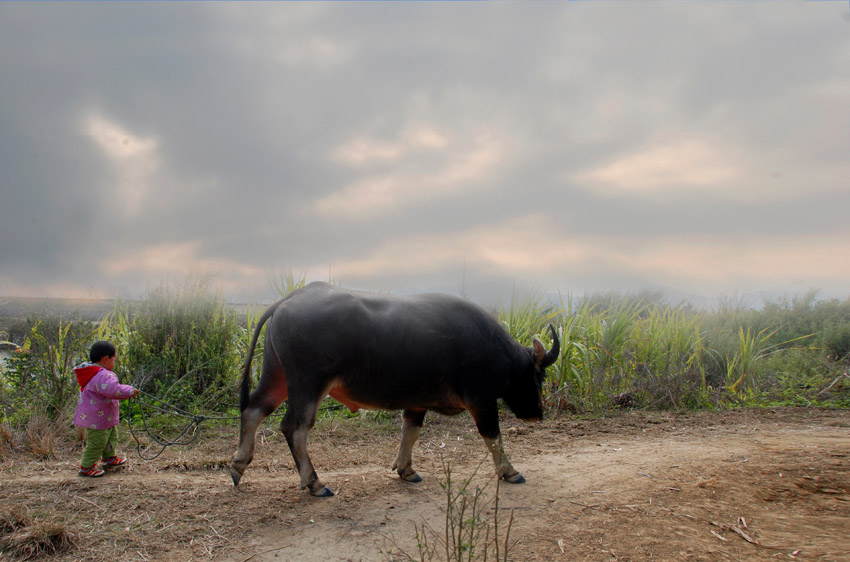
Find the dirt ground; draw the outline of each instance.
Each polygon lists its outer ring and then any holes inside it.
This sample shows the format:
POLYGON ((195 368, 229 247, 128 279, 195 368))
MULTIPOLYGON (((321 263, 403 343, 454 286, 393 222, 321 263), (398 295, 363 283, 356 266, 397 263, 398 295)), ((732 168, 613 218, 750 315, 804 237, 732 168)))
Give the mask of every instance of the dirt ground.
MULTIPOLYGON (((604 419, 555 418, 531 425, 507 416, 501 420, 507 452, 528 483, 500 486, 498 511, 504 532, 508 514, 513 513, 508 560, 635 560, 850 560, 850 412, 797 409, 761 410, 684 414, 635 412, 604 419)), ((206 431, 199 445, 170 449, 153 461, 143 461, 128 447, 129 465, 96 480, 76 477, 80 443, 57 445, 58 459, 36 462, 30 455, 6 452, 0 468, 0 509, 24 508, 33 520, 59 521, 77 537, 77 547, 54 560, 199 560, 257 562, 292 560, 352 561, 397 560, 388 551, 416 553, 415 525, 445 528, 442 459, 451 460, 454 480, 470 476, 484 457, 484 447, 468 417, 445 418, 428 416, 421 440, 414 449, 414 466, 425 479, 417 485, 400 481, 392 470, 399 434, 396 424, 370 422, 364 418, 323 420, 311 433, 310 450, 320 477, 338 493, 332 498, 314 498, 300 489, 284 439, 271 425, 260 430, 256 455, 237 491, 224 468, 234 451, 236 428, 206 431)), ((490 519, 496 512, 490 503, 483 514, 490 519)))

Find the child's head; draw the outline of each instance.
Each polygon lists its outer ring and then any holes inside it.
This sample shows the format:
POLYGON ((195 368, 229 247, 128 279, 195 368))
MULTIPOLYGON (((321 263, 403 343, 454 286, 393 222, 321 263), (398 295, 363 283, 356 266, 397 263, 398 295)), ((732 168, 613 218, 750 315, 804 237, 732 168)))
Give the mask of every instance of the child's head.
POLYGON ((89 358, 92 363, 98 363, 107 358, 112 358, 116 356, 116 349, 114 345, 107 341, 97 341, 90 348, 89 358))

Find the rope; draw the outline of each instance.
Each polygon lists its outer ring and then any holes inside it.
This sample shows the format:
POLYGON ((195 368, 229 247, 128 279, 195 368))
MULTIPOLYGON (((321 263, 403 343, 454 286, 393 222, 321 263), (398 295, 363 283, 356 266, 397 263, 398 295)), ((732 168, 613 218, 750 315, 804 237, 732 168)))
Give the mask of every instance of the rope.
POLYGON ((159 407, 155 405, 148 405, 149 408, 169 414, 173 414, 190 420, 180 431, 174 440, 165 440, 154 434, 148 426, 143 401, 139 400, 139 411, 143 432, 160 447, 159 451, 151 456, 146 456, 142 450, 143 446, 139 437, 134 429, 131 421, 133 417, 130 413, 129 400, 127 406, 127 413, 126 417, 129 431, 136 443, 136 452, 142 460, 154 460, 164 452, 166 448, 173 445, 184 446, 192 443, 200 436, 200 424, 204 421, 211 419, 237 419, 235 418, 217 418, 208 416, 192 414, 175 406, 163 402, 150 394, 141 391, 139 392, 167 406, 168 410, 159 407), (183 439, 188 433, 188 437, 183 439))
POLYGON ((192 418, 199 417, 203 418, 205 420, 236 420, 240 419, 240 416, 200 416, 187 411, 176 406, 171 405, 161 400, 155 396, 144 391, 139 390, 140 395, 144 395, 152 400, 164 405, 169 409, 162 408, 155 405, 148 406, 151 408, 167 414, 175 414, 180 416, 192 418))
MULTIPOLYGON (((153 460, 160 456, 168 446, 188 446, 198 439, 201 429, 200 424, 207 420, 220 421, 240 420, 242 416, 213 416, 194 414, 178 407, 164 402, 155 396, 140 390, 139 394, 149 398, 154 401, 163 404, 166 408, 160 407, 150 403, 147 408, 159 411, 159 412, 189 419, 188 423, 181 429, 175 440, 166 440, 154 434, 148 426, 145 413, 143 400, 139 399, 139 415, 143 430, 139 433, 144 433, 161 448, 152 456, 145 456, 142 450, 143 446, 131 422, 129 399, 126 408, 126 418, 129 431, 136 443, 136 452, 142 460, 153 460), (191 434, 182 441, 191 428, 191 434)), ((345 407, 340 404, 332 405, 319 408, 319 411, 337 410, 345 407)), ((285 415, 286 409, 283 413, 270 414, 267 418, 285 415)))

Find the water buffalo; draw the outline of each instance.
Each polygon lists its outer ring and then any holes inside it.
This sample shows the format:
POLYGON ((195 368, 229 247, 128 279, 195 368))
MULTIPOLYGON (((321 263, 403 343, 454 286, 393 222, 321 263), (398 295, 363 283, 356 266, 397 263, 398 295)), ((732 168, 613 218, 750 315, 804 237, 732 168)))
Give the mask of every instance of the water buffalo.
POLYGON ((501 399, 520 420, 539 420, 543 415, 541 390, 545 368, 558 359, 559 343, 556 332, 550 325, 554 344, 549 351, 536 338, 531 349, 518 344, 492 315, 462 298, 436 294, 405 297, 344 290, 325 283, 313 283, 276 302, 259 318, 243 370, 240 393, 241 425, 239 444, 229 470, 236 487, 253 456, 257 425, 288 398, 288 408, 281 425, 299 474, 302 489, 308 488, 313 496, 331 496, 334 492, 319 480, 307 451, 308 432, 314 426, 320 401, 328 394, 355 412, 360 408, 403 411, 402 438, 394 467, 401 478, 412 483, 422 480, 411 465, 411 453, 428 410, 452 416, 468 409, 494 461, 498 477, 515 484, 525 481, 504 455, 499 427, 497 398, 501 399), (250 394, 250 365, 261 328, 267 322, 262 372, 257 389, 250 394))

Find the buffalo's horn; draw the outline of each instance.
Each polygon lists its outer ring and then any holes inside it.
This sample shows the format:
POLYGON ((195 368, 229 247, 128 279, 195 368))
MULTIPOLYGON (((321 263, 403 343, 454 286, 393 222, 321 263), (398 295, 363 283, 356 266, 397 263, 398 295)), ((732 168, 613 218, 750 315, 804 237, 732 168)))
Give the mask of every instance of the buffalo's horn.
POLYGON ((541 368, 545 368, 553 364, 558 359, 560 351, 560 342, 556 331, 552 324, 549 324, 553 342, 551 348, 546 353, 541 364, 541 368))

